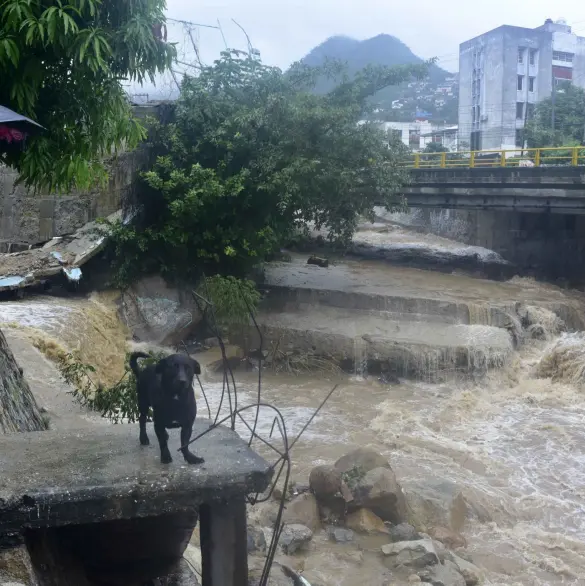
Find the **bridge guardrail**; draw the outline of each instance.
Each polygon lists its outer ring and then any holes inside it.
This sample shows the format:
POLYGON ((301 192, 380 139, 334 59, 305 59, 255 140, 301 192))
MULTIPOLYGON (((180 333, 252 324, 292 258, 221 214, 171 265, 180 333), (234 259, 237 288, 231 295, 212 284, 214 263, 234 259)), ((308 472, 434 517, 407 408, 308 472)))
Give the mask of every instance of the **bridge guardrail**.
POLYGON ((440 168, 470 168, 493 167, 585 166, 585 147, 554 147, 527 149, 493 150, 446 152, 430 153, 414 153, 407 159, 400 162, 401 166, 417 169, 440 168))

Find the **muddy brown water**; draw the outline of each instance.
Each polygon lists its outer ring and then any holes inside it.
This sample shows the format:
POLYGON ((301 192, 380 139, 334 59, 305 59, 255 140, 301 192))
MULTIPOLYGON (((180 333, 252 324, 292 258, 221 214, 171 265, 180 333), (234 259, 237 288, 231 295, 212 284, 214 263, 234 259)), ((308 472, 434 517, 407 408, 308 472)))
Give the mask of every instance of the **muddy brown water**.
MULTIPOLYGON (((585 339, 577 333, 528 343, 500 370, 492 371, 484 382, 427 384, 404 381, 395 386, 385 386, 373 378, 264 375, 263 399, 281 408, 291 437, 296 435, 334 383, 339 382, 338 389, 293 450, 293 478, 304 484, 313 465, 332 462, 356 446, 370 446, 387 456, 406 492, 448 485, 461 488, 484 513, 484 519, 470 519, 463 529, 474 561, 487 572, 486 584, 494 586, 540 586, 562 584, 585 584, 585 396, 581 382, 585 366, 585 339), (557 380, 535 378, 535 374, 544 356, 557 380)), ((49 337, 66 348, 82 350, 86 360, 96 362, 117 377, 119 365, 115 358, 128 333, 112 321, 113 297, 71 300, 40 296, 0 305, 0 321, 11 323, 15 333, 49 337)), ((376 550, 378 544, 363 542, 351 545, 332 544, 323 536, 317 536, 304 563, 306 577, 324 585, 383 584, 384 570, 376 550)), ((440 274, 391 270, 395 284, 401 274, 412 278, 403 288, 420 293, 411 281, 432 290, 456 292, 462 300, 520 299, 532 292, 534 300, 580 302, 580 295, 521 280, 499 284, 440 274)), ((254 401, 257 381, 254 373, 237 373, 240 405, 254 401)), ((218 407, 222 381, 207 373, 203 380, 213 411, 218 407)), ((266 410, 259 414, 259 429, 266 438, 270 433, 274 415, 266 410)), ((35 371, 34 352, 28 352, 25 371, 35 371)), ((361 267, 362 277, 366 278, 367 267, 361 267)), ((200 401, 200 413, 205 414, 204 403, 200 401)))

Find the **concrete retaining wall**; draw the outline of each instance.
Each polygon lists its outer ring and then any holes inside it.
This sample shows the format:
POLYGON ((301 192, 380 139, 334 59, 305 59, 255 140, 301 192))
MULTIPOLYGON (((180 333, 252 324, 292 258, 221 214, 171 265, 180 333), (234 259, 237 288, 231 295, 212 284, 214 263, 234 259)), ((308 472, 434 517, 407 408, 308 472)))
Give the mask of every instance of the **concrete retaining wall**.
POLYGON ((148 154, 146 150, 140 149, 131 153, 123 153, 113 160, 110 167, 110 180, 105 188, 97 188, 86 193, 74 193, 50 195, 35 194, 21 185, 16 185, 17 174, 11 169, 0 166, 0 243, 14 242, 32 244, 45 241, 55 236, 71 233, 88 222, 100 217, 104 217, 118 210, 133 188, 133 182, 137 172, 146 162, 148 154))

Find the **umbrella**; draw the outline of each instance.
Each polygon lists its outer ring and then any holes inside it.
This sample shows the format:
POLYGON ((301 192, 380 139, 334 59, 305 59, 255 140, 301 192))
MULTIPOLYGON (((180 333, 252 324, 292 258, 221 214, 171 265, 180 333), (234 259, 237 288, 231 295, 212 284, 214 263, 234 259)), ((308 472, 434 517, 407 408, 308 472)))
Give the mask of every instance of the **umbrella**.
POLYGON ((0 105, 0 140, 10 144, 23 142, 27 135, 44 128, 42 126, 30 119, 13 111, 6 107, 0 105))

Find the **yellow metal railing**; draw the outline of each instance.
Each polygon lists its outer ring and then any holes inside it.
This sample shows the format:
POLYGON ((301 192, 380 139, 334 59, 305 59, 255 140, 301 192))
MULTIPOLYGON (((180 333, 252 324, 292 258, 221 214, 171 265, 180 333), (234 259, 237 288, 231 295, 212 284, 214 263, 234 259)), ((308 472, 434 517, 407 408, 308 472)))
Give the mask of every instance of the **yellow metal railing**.
POLYGON ((532 149, 492 150, 428 153, 414 153, 407 159, 400 162, 401 166, 418 169, 429 168, 468 168, 491 167, 574 166, 585 166, 585 147, 556 147, 532 149))

